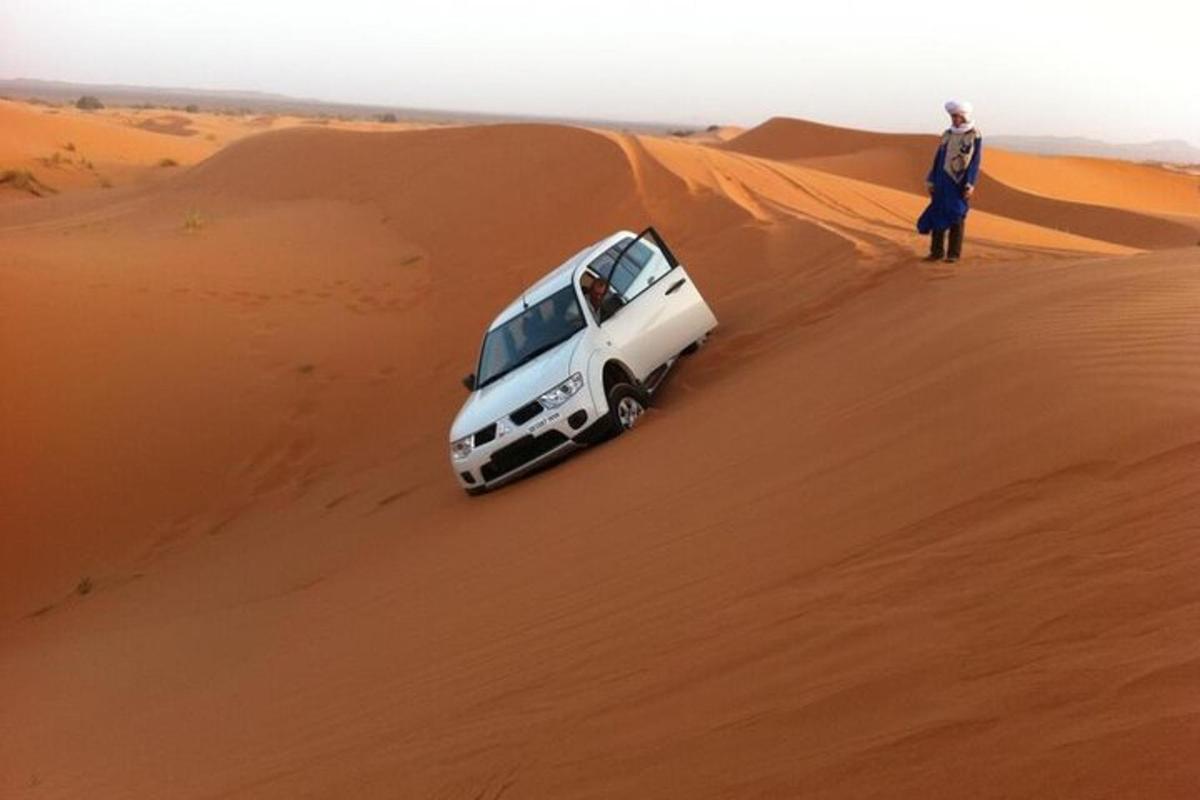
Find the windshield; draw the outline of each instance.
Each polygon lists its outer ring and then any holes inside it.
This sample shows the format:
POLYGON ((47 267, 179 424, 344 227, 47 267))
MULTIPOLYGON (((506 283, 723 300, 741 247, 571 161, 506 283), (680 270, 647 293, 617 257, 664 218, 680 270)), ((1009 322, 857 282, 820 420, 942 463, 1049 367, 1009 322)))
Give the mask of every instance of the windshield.
POLYGON ((526 309, 520 314, 488 333, 483 344, 476 388, 482 387, 570 338, 586 325, 572 284, 567 286, 526 309))

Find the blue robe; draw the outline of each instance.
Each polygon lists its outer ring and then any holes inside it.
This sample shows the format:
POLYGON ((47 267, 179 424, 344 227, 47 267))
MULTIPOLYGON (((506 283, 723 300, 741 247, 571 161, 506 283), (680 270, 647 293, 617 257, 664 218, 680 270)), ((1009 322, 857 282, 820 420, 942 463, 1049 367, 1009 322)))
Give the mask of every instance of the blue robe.
POLYGON ((979 172, 983 145, 982 137, 977 135, 973 156, 966 170, 957 181, 944 168, 946 140, 940 143, 926 181, 933 185, 933 194, 931 202, 917 222, 917 231, 923 235, 936 230, 944 230, 962 221, 969 211, 969 204, 963 195, 966 185, 975 186, 979 172))

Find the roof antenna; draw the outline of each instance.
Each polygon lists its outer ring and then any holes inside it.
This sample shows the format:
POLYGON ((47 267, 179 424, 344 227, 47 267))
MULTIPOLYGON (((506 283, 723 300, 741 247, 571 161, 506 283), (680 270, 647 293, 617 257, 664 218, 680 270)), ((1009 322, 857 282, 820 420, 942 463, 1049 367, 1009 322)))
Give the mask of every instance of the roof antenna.
POLYGON ((523 307, 526 311, 529 307, 528 301, 527 296, 528 295, 522 294, 522 299, 523 307))

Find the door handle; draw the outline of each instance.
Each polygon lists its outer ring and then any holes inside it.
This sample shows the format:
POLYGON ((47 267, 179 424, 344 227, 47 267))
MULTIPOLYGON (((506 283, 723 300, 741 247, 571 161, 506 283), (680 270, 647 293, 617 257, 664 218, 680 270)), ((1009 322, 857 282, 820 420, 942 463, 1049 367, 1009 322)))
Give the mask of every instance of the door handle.
POLYGON ((683 286, 687 282, 687 278, 681 278, 671 285, 665 293, 667 296, 675 292, 683 286))

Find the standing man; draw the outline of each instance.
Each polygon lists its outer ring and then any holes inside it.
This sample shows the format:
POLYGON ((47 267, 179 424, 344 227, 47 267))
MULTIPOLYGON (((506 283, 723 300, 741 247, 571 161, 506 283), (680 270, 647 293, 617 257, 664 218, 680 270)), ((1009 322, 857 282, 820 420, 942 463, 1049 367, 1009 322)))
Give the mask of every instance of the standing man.
POLYGON ((918 232, 931 234, 931 249, 926 261, 938 261, 944 257, 947 262, 956 262, 961 256, 965 221, 980 169, 983 140, 972 119, 973 106, 968 102, 949 101, 944 108, 951 115, 952 126, 943 134, 926 182, 931 202, 918 221, 918 232), (945 248, 946 231, 949 231, 949 252, 945 248))

